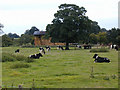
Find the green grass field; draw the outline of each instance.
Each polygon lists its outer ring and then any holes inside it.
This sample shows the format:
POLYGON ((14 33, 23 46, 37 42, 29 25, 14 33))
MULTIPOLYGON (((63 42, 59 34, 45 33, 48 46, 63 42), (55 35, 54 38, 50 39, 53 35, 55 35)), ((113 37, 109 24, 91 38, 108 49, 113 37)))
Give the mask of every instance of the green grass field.
MULTIPOLYGON (((29 88, 33 87, 38 88, 118 88, 118 52, 114 50, 110 50, 110 52, 103 53, 98 53, 99 55, 100 56, 109 58, 111 61, 111 63, 94 63, 93 61, 94 59, 92 58, 95 53, 90 53, 90 51, 81 49, 79 50, 66 50, 64 51, 53 49, 49 52, 46 52, 46 55, 42 55, 44 56, 39 59, 37 59, 33 62, 29 63, 23 61, 5 62, 2 63, 2 87, 6 87, 11 88, 11 87, 16 88, 19 86, 17 85, 22 85, 23 88, 29 88), (17 63, 28 64, 32 67, 24 68, 17 68, 15 69, 12 68, 10 67, 17 63), (91 77, 91 73, 93 76, 95 77, 91 77), (92 66, 93 68, 93 73, 92 70, 92 66)), ((3 53, 8 53, 20 55, 27 57, 31 54, 39 53, 39 52, 38 48, 30 48, 10 47, 3 47, 2 50, 3 53), (14 53, 14 51, 18 48, 20 49, 20 53, 14 53)))

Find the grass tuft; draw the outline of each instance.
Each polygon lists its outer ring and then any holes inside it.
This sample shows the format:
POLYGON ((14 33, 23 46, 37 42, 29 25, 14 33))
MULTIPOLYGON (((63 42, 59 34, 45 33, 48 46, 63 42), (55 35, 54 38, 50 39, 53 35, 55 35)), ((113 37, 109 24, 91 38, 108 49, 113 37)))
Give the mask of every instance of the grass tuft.
POLYGON ((12 69, 21 68, 29 68, 31 65, 19 62, 20 63, 16 63, 11 66, 12 69))
POLYGON ((104 80, 110 80, 109 76, 104 76, 106 77, 103 77, 104 80))
POLYGON ((91 49, 90 52, 109 52, 109 50, 105 48, 93 48, 95 49, 91 49))

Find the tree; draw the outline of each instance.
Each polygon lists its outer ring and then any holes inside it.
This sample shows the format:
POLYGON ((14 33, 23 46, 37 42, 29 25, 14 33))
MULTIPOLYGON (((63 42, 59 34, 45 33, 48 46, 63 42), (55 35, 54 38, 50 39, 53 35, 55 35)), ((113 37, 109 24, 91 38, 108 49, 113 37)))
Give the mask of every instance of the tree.
MULTIPOLYGON (((93 34, 98 34, 100 31, 100 25, 99 27, 98 22, 94 21, 88 19, 84 25, 84 26, 86 29, 85 28, 83 34, 82 32, 83 36, 82 35, 83 39, 82 39, 84 43, 90 43, 90 35, 93 34)), ((96 43, 95 41, 94 43, 96 43)), ((94 37, 94 39, 95 39, 95 38, 94 37)))
POLYGON ((30 30, 26 30, 25 33, 25 34, 30 35, 34 35, 32 34, 36 31, 39 31, 39 29, 37 29, 34 25, 33 28, 32 26, 30 30))
POLYGON ((89 38, 90 36, 90 43, 95 44, 97 44, 98 41, 97 34, 91 33, 93 34, 90 34, 89 38))
POLYGON ((5 27, 0 23, 0 34, 4 33, 3 32, 3 30, 1 28, 5 27))
MULTIPOLYGON (((52 38, 51 40, 55 42, 65 42, 66 44, 66 50, 69 50, 69 43, 73 43, 78 42, 81 40, 83 40, 86 36, 90 36, 88 34, 88 32, 91 33, 89 30, 90 27, 92 28, 96 28, 93 26, 95 25, 93 21, 92 21, 86 16, 85 15, 86 11, 87 12, 84 7, 80 7, 76 5, 72 4, 61 4, 59 7, 59 11, 56 11, 58 12, 54 14, 54 17, 56 18, 53 19, 52 24, 48 24, 46 28, 46 35, 47 37, 51 37, 52 38)), ((90 29, 90 31, 91 30, 93 29, 90 29)))
POLYGON ((107 42, 107 33, 105 32, 100 32, 97 34, 98 42, 101 44, 106 44, 107 42))
POLYGON ((34 44, 34 40, 33 35, 30 35, 22 34, 19 40, 20 45, 26 44, 30 44, 28 43, 33 44, 34 44))
POLYGON ((13 33, 8 33, 8 37, 13 38, 19 38, 19 35, 15 34, 17 33, 11 34, 13 33))
POLYGON ((107 32, 108 31, 104 28, 103 28, 99 31, 103 32, 107 32))
POLYGON ((118 36, 120 36, 120 29, 112 28, 111 30, 107 31, 107 36, 108 42, 113 44, 117 44, 118 40, 117 39, 118 36))
POLYGON ((7 47, 13 45, 13 40, 10 38, 6 35, 6 34, 2 36, 2 45, 3 47, 7 47))

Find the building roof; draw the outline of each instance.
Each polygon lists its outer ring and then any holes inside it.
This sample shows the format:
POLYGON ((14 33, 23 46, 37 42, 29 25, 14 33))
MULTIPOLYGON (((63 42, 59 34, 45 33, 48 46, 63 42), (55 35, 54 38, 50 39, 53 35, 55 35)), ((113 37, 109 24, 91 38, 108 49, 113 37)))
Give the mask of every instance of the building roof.
POLYGON ((45 32, 47 31, 35 31, 33 34, 34 36, 45 35, 45 32))

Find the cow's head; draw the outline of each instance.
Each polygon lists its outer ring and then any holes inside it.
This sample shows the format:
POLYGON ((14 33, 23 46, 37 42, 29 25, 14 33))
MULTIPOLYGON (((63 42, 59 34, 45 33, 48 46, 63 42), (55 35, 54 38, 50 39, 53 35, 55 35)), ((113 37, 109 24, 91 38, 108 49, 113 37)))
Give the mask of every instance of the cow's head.
POLYGON ((98 57, 98 54, 96 54, 92 57, 95 58, 96 58, 97 55, 98 57))

